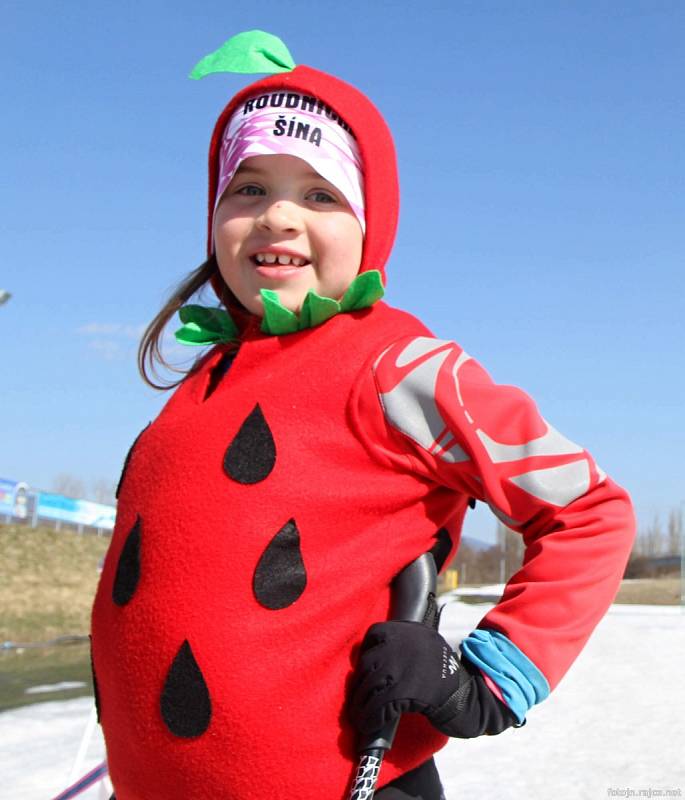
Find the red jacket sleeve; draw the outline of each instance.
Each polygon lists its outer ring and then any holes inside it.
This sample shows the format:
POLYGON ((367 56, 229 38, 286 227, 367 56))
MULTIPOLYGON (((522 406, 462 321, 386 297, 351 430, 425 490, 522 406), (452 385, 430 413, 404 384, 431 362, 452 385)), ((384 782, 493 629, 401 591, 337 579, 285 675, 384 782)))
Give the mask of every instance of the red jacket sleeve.
MULTIPOLYGON (((544 677, 552 689, 568 669, 616 595, 634 539, 635 521, 629 495, 600 469, 588 451, 561 435, 541 416, 533 400, 518 388, 494 383, 485 370, 456 344, 427 337, 400 340, 380 354, 359 396, 359 416, 366 418, 367 434, 382 457, 489 505, 495 516, 524 537, 525 553, 522 568, 508 581, 501 600, 484 618, 478 628, 492 632, 500 643, 505 636, 544 677)), ((498 670, 490 675, 498 682, 498 670)))

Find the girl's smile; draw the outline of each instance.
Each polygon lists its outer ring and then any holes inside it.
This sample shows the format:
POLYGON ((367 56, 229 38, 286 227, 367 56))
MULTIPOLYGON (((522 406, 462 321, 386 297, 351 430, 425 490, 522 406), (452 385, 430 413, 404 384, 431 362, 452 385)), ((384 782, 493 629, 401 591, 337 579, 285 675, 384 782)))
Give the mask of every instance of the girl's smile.
POLYGON ((299 269, 312 263, 308 257, 288 248, 265 248, 251 256, 258 274, 267 279, 281 278, 297 274, 299 269))
POLYGON ((265 155, 247 158, 240 166, 224 193, 215 212, 214 237, 217 261, 223 279, 239 301, 252 313, 262 316, 261 288, 276 290, 284 306, 295 312, 300 310, 307 292, 311 290, 322 296, 340 299, 358 272, 362 257, 363 236, 359 222, 340 191, 314 171, 304 160, 288 155, 265 155))

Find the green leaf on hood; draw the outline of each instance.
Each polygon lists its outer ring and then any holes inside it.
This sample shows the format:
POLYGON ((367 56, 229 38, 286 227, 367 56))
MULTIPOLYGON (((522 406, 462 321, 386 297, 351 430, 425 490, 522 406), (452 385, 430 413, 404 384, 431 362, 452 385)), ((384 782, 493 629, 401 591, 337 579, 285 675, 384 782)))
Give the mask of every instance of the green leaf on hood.
POLYGON ((358 275, 348 288, 343 297, 340 304, 342 312, 347 312, 362 309, 370 306, 383 297, 384 291, 380 272, 377 270, 369 270, 358 275))
POLYGON ((312 290, 309 290, 304 300, 300 314, 299 325, 300 330, 316 326, 324 322, 341 311, 340 303, 331 298, 324 297, 320 296, 312 290))
POLYGON ((295 333, 298 329, 298 318, 296 314, 283 306, 276 292, 271 290, 262 289, 260 292, 263 302, 264 315, 261 326, 261 330, 266 333, 276 335, 287 333, 295 333))
POLYGON ((238 329, 230 316, 225 310, 218 308, 210 308, 197 305, 185 305, 179 311, 179 316, 183 326, 175 332, 175 338, 181 343, 189 345, 206 345, 229 341, 238 338, 238 329))
POLYGON ((263 289, 260 291, 264 307, 264 316, 261 327, 262 332, 274 335, 287 334, 317 326, 339 313, 363 309, 372 305, 384 295, 384 291, 380 271, 372 270, 358 275, 350 285, 340 303, 332 298, 320 296, 310 289, 305 298, 299 316, 282 305, 277 292, 263 289))
MULTIPOLYGON (((277 292, 264 289, 260 290, 264 312, 261 327, 262 332, 272 335, 279 335, 293 333, 318 326, 339 313, 363 309, 372 305, 383 296, 384 291, 379 270, 373 270, 358 275, 348 288, 341 302, 319 295, 312 290, 308 290, 299 315, 283 306, 277 292)), ((238 340, 240 332, 228 312, 221 308, 186 305, 179 310, 179 316, 184 325, 174 335, 180 343, 190 345, 206 345, 238 340)))
POLYGON ((192 79, 198 80, 210 74, 222 72, 230 72, 247 74, 260 73, 271 74, 292 71, 296 66, 286 45, 277 37, 259 29, 240 33, 232 37, 216 50, 206 56, 194 67, 189 76, 192 79))

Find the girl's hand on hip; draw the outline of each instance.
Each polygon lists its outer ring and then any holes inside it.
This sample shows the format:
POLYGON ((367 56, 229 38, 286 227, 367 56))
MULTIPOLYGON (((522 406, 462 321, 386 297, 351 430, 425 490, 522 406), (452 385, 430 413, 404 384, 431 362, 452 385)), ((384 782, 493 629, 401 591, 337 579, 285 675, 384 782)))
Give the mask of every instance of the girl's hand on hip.
POLYGON ((352 685, 348 707, 351 720, 361 733, 373 734, 406 711, 423 713, 437 729, 449 736, 470 738, 485 734, 496 734, 517 723, 516 717, 489 689, 480 671, 465 658, 461 660, 442 636, 436 630, 417 622, 393 620, 371 625, 362 643, 358 667, 352 685))

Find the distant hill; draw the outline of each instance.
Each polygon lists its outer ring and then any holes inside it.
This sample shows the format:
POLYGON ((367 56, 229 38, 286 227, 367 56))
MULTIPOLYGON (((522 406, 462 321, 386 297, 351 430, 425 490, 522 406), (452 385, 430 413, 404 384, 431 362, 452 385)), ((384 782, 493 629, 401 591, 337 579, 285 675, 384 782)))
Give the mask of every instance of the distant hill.
POLYGON ((493 546, 494 546, 494 542, 490 542, 477 538, 469 536, 463 536, 461 539, 461 544, 469 547, 477 551, 483 551, 488 549, 493 546))

